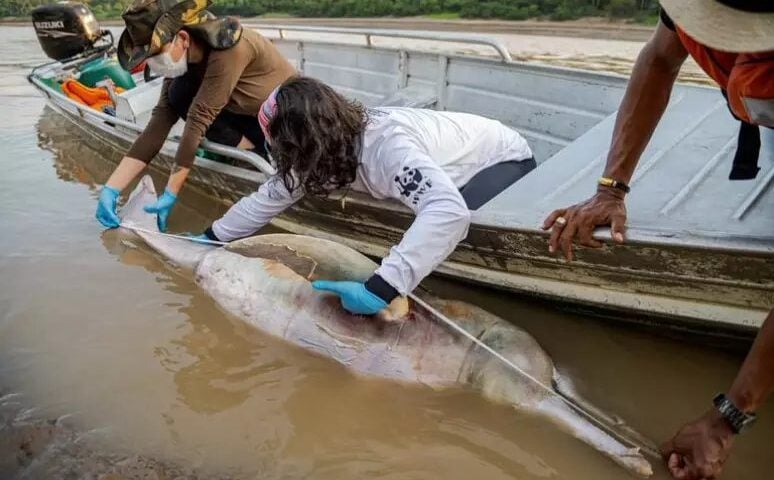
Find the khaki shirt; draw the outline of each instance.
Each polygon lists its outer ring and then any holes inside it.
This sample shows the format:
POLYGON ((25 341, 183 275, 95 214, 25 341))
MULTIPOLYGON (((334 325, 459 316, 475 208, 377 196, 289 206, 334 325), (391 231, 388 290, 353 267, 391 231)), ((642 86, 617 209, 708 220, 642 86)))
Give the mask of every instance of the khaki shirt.
MULTIPOLYGON (((191 105, 175 160, 177 165, 187 167, 192 165, 196 151, 213 121, 223 109, 239 114, 257 115, 259 108, 274 88, 295 74, 295 70, 270 41, 253 30, 245 28, 239 42, 231 48, 223 50, 212 50, 208 53, 202 83, 191 105)), ((159 101, 153 111, 149 123, 126 155, 148 163, 159 152, 171 129, 180 118, 168 102, 168 90, 173 79, 165 79, 159 101)))

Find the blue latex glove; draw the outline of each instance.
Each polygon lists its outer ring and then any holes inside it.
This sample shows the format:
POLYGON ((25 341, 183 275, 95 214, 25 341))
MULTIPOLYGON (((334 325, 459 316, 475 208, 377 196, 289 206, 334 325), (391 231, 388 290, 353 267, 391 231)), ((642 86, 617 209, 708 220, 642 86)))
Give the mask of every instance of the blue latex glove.
POLYGON ((176 195, 165 189, 164 193, 155 203, 144 207, 144 211, 148 213, 153 213, 157 214, 158 227, 161 232, 166 232, 167 228, 167 220, 172 208, 174 205, 177 199, 176 195))
POLYGON ((389 305, 381 298, 368 290, 363 283, 350 281, 331 281, 319 280, 312 282, 313 288, 320 291, 328 291, 336 294, 341 298, 342 306, 351 313, 365 315, 374 315, 389 305))
POLYGON ((114 188, 104 185, 102 189, 98 200, 98 204, 96 212, 96 219, 104 226, 108 228, 116 228, 120 226, 120 219, 116 212, 116 208, 117 202, 120 192, 114 188))

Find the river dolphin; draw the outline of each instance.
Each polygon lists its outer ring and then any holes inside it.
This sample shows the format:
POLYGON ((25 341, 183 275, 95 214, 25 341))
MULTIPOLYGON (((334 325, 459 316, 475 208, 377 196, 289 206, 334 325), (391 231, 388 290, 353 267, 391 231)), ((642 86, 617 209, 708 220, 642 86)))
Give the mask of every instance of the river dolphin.
MULTIPOLYGON (((390 313, 379 319, 348 314, 341 307, 337 297, 314 290, 309 281, 316 279, 365 281, 376 268, 375 263, 355 250, 334 242, 300 235, 278 234, 259 235, 218 247, 158 234, 156 218, 141 208, 156 201, 157 195, 151 179, 146 175, 139 183, 122 209, 122 225, 143 229, 134 231, 150 247, 176 266, 192 271, 197 285, 208 293, 222 308, 258 329, 313 352, 333 359, 357 374, 425 385, 434 388, 463 387, 476 390, 494 402, 510 405, 517 410, 546 417, 567 432, 598 450, 634 474, 646 477, 652 475, 651 465, 637 448, 630 447, 596 426, 567 405, 558 394, 540 387, 461 335, 453 331, 420 306, 401 298, 390 306, 390 313)), ((551 358, 527 332, 480 308, 462 302, 425 298, 432 306, 546 386, 557 385, 558 375, 551 358)))

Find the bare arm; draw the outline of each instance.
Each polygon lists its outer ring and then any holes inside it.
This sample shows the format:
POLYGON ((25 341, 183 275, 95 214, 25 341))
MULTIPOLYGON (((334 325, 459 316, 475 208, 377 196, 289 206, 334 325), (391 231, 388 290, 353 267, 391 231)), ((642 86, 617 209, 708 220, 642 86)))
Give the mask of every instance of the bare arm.
MULTIPOLYGON (((715 408, 711 408, 698 419, 683 426, 672 439, 662 446, 662 454, 667 461, 669 470, 674 478, 684 480, 700 480, 719 476, 730 453, 734 437, 734 433, 730 425, 715 408)), ((741 410, 750 413, 755 412, 766 400, 774 390, 774 310, 771 310, 735 379, 727 396, 741 410)))
MULTIPOLYGON (((628 86, 621 103, 614 128, 611 146, 603 175, 628 184, 642 154, 665 110, 675 81, 680 68, 687 56, 687 52, 682 45, 677 34, 660 22, 655 33, 640 53, 634 66, 628 86)), ((600 186, 596 195, 582 203, 553 211, 544 221, 543 230, 553 229, 549 242, 549 251, 553 253, 561 247, 567 259, 572 261, 572 241, 576 237, 583 246, 600 247, 601 243, 593 239, 593 231, 597 226, 612 225, 613 239, 623 243, 626 215, 623 191, 600 186), (560 216, 566 220, 564 224, 555 222, 560 216)))
POLYGON ((178 195, 184 184, 192 168, 181 166, 176 164, 172 167, 166 188, 166 189, 176 195, 178 195))
POLYGON ((687 52, 676 34, 660 22, 653 36, 640 53, 632 70, 632 74, 618 112, 604 175, 626 183, 630 181, 641 155, 648 143, 665 110, 679 71, 687 56, 687 52))
POLYGON ((131 157, 125 155, 118 166, 113 172, 105 184, 119 191, 123 191, 130 182, 146 168, 147 162, 131 157))
POLYGON ((729 399, 731 399, 737 407, 746 412, 756 412, 774 390, 774 310, 772 310, 767 317, 728 394, 729 399))

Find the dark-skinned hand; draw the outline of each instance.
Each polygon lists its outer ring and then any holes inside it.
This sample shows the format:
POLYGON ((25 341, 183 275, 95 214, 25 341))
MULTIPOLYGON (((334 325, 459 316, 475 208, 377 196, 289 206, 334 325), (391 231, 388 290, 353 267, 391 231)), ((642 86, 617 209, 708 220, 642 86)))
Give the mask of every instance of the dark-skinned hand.
POLYGON ((734 435, 730 426, 714 408, 698 419, 683 426, 673 438, 661 447, 661 453, 673 478, 679 480, 711 480, 717 478, 721 473, 732 446, 734 435))
POLYGON ((543 230, 551 230, 549 241, 549 253, 555 253, 561 249, 565 257, 570 262, 573 258, 572 244, 574 240, 581 245, 598 249, 603 243, 593 238, 594 229, 600 226, 611 226, 613 240, 618 243, 624 243, 626 216, 626 209, 623 193, 607 188, 601 187, 595 195, 585 201, 569 207, 555 210, 547 217, 542 226, 543 230), (556 221, 560 218, 564 218, 565 222, 556 221))

